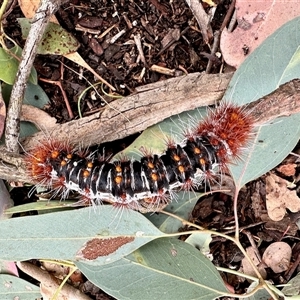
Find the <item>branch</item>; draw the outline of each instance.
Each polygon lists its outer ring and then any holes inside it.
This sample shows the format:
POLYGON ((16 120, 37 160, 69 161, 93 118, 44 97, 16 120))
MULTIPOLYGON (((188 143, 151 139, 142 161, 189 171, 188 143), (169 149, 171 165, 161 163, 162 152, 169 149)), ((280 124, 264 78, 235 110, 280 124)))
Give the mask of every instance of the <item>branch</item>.
MULTIPOLYGON (((92 115, 78 120, 73 120, 64 124, 58 124, 46 131, 52 136, 61 140, 68 140, 70 143, 79 144, 85 147, 105 142, 117 140, 141 131, 173 115, 179 114, 184 111, 192 110, 198 107, 216 104, 222 97, 232 76, 233 73, 208 75, 206 74, 195 73, 189 75, 171 79, 144 86, 137 89, 137 93, 114 101, 108 105, 98 113, 92 115)), ((22 142, 24 149, 29 150, 38 145, 39 141, 45 139, 45 132, 40 132, 22 142)))
POLYGON ((246 109, 248 109, 253 117, 257 125, 261 125, 266 123, 276 118, 285 116, 289 116, 300 112, 300 79, 294 79, 282 85, 277 89, 271 93, 249 104, 245 105, 246 109))
POLYGON ((36 54, 37 48, 41 41, 45 30, 51 16, 59 7, 62 2, 66 0, 42 0, 41 4, 34 17, 30 31, 23 50, 21 60, 11 94, 6 121, 5 140, 7 150, 12 152, 19 153, 19 146, 18 142, 20 127, 20 115, 22 103, 24 97, 26 86, 36 54))

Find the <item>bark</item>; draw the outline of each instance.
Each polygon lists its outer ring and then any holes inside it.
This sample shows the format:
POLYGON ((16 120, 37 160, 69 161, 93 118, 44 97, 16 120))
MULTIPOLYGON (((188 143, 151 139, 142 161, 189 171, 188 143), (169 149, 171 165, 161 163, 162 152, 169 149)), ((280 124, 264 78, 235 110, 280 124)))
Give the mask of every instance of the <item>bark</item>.
MULTIPOLYGON (((189 75, 171 79, 144 86, 137 89, 137 93, 114 101, 108 105, 98 113, 92 115, 78 120, 74 120, 64 124, 59 124, 48 130, 51 136, 61 140, 68 140, 70 143, 79 144, 85 147, 105 142, 117 140, 133 134, 139 132, 173 115, 179 114, 184 111, 192 110, 198 107, 216 104, 222 97, 232 76, 232 73, 211 75, 196 73, 189 75)), ((27 150, 34 148, 40 140, 45 139, 45 132, 40 132, 23 142, 23 147, 27 150)))

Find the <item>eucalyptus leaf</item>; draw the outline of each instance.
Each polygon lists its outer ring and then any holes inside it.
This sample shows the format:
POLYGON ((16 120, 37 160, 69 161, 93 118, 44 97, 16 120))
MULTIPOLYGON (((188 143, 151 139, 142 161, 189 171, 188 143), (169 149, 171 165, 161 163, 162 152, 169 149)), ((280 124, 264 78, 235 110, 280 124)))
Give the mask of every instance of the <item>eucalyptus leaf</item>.
POLYGON ((52 200, 50 201, 39 201, 16 206, 6 209, 4 213, 7 214, 22 213, 32 211, 43 211, 43 210, 47 211, 55 209, 71 209, 73 204, 76 202, 74 201, 56 201, 52 200))
MULTIPOLYGON (((43 38, 37 49, 37 54, 41 54, 65 55, 74 52, 79 48, 79 44, 77 40, 68 32, 59 25, 54 23, 50 22, 47 26, 43 36, 43 38)), ((31 24, 31 20, 24 18, 18 18, 18 21, 21 27, 22 33, 23 38, 27 38, 30 30, 31 24)))
POLYGON ((17 299, 28 300, 39 299, 41 298, 40 289, 39 287, 32 284, 24 280, 14 276, 6 274, 0 274, 0 296, 1 300, 8 300, 17 299))
POLYGON ((283 286, 282 292, 287 296, 293 296, 300 295, 300 273, 297 274, 297 275, 290 280, 288 282, 286 286, 284 288, 283 286))
POLYGON ((197 231, 197 232, 191 234, 185 241, 185 242, 190 244, 200 250, 203 254, 210 253, 210 249, 209 245, 212 240, 211 234, 209 233, 205 233, 197 231))
MULTIPOLYGON (((252 53, 249 56, 235 73, 223 98, 226 101, 233 101, 239 104, 245 104, 256 100, 265 95, 270 93, 276 89, 282 84, 300 76, 300 49, 299 51, 300 39, 299 31, 300 25, 300 18, 298 17, 284 25, 276 31, 270 36, 252 53)), ((243 156, 243 161, 235 165, 230 166, 231 173, 237 185, 240 187, 246 183, 262 175, 280 163, 290 152, 294 148, 298 141, 300 136, 300 114, 296 114, 289 117, 279 118, 259 128, 256 128, 257 135, 243 156)))
POLYGON ((177 239, 165 238, 153 241, 127 256, 118 261, 108 265, 97 267, 88 265, 84 263, 76 263, 77 267, 81 270, 88 279, 107 293, 118 299, 138 300, 169 299, 194 299, 211 300, 221 296, 228 292, 221 277, 211 262, 200 252, 190 245, 177 239))
MULTIPOLYGON (((23 101, 24 104, 33 105, 31 106, 37 107, 42 109, 45 105, 49 103, 49 98, 42 88, 37 84, 35 85, 29 82, 26 86, 25 93, 23 101)), ((5 101, 7 103, 9 102, 10 94, 11 94, 12 86, 7 84, 3 84, 2 89, 2 94, 5 101)))
POLYGON ((135 211, 129 210, 122 214, 112 207, 113 206, 104 206, 95 207, 94 210, 90 207, 76 210, 52 213, 34 216, 21 217, 0 221, 0 255, 1 259, 14 261, 19 261, 37 258, 78 261, 83 261, 88 264, 95 265, 100 265, 113 262, 120 259, 152 240, 164 236, 164 235, 141 214, 135 211))
POLYGON ((30 136, 31 136, 35 133, 39 131, 36 126, 32 123, 27 121, 21 121, 20 124, 20 138, 24 138, 30 136))
MULTIPOLYGON (((0 80, 8 84, 12 85, 15 81, 16 76, 18 69, 19 64, 19 60, 15 57, 21 57, 22 48, 15 46, 7 51, 0 47, 0 80)), ((30 74, 29 78, 29 82, 34 83, 32 84, 37 84, 37 74, 35 68, 33 67, 30 74)))
MULTIPOLYGON (((193 192, 178 192, 175 199, 167 206, 164 210, 177 216, 185 220, 188 220, 197 202, 202 194, 193 192)), ((148 213, 146 216, 158 229, 165 233, 173 233, 178 232, 179 229, 183 227, 183 225, 181 221, 171 216, 166 215, 158 212, 159 213, 148 213)))

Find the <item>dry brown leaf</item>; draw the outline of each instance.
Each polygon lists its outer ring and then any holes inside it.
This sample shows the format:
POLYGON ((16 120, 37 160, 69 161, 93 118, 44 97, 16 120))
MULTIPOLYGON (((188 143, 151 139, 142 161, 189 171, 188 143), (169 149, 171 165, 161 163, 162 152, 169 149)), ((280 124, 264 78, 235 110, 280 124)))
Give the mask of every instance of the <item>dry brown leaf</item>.
MULTIPOLYGON (((266 270, 265 269, 263 265, 260 261, 257 255, 256 250, 254 247, 251 246, 247 248, 246 251, 249 257, 258 268, 259 271, 263 278, 266 278, 267 276, 266 270)), ((245 256, 242 260, 242 272, 245 274, 253 276, 256 276, 256 274, 252 266, 246 257, 245 256)))
POLYGON ((250 53, 264 41, 268 36, 285 23, 295 17, 300 15, 300 5, 295 5, 295 1, 254 0, 250 1, 240 0, 236 0, 236 10, 238 25, 236 29, 231 33, 224 29, 221 36, 221 42, 220 44, 224 59, 230 66, 238 67, 250 53))
POLYGON ((293 212, 297 212, 300 211, 300 200, 297 195, 295 190, 290 190, 286 187, 289 185, 289 182, 279 177, 274 174, 271 174, 266 177, 266 205, 269 217, 274 221, 278 221, 282 220, 286 212, 286 208, 293 212))
POLYGON ((44 130, 48 130, 48 131, 56 125, 57 121, 54 117, 52 117, 49 115, 44 111, 36 107, 30 106, 32 105, 28 105, 22 104, 22 109, 21 120, 33 122, 38 128, 40 128, 44 130))
POLYGON ((208 14, 205 11, 200 1, 196 0, 186 0, 186 2, 190 8, 201 30, 202 35, 205 43, 208 44, 210 39, 213 35, 211 26, 210 22, 210 18, 208 14))
POLYGON ((277 168, 277 172, 278 171, 284 175, 287 176, 294 176, 296 172, 296 170, 297 164, 291 163, 287 163, 289 164, 282 165, 277 168))
POLYGON ((291 247, 286 243, 284 242, 275 242, 268 246, 263 254, 262 258, 265 264, 272 269, 274 273, 280 273, 286 271, 289 267, 292 251, 291 247))

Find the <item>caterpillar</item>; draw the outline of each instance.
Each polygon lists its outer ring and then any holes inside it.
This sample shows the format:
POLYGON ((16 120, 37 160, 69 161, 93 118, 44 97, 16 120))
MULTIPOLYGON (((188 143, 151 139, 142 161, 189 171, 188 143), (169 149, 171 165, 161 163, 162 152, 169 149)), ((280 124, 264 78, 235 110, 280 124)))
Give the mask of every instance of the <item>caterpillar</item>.
POLYGON ((227 169, 228 164, 239 158, 244 148, 249 141, 253 128, 254 122, 250 113, 243 108, 231 103, 223 102, 214 110, 210 110, 205 119, 192 129, 187 130, 182 141, 178 143, 169 139, 164 153, 160 155, 155 154, 145 150, 139 160, 132 160, 127 158, 111 161, 106 160, 86 151, 81 151, 66 142, 49 139, 42 141, 40 145, 27 154, 26 161, 30 177, 37 183, 48 187, 65 197, 69 191, 74 191, 91 202, 97 204, 108 202, 117 207, 124 207, 136 210, 147 209, 151 211, 162 204, 167 204, 172 200, 176 191, 197 189, 202 186, 208 181, 212 180, 227 169))

